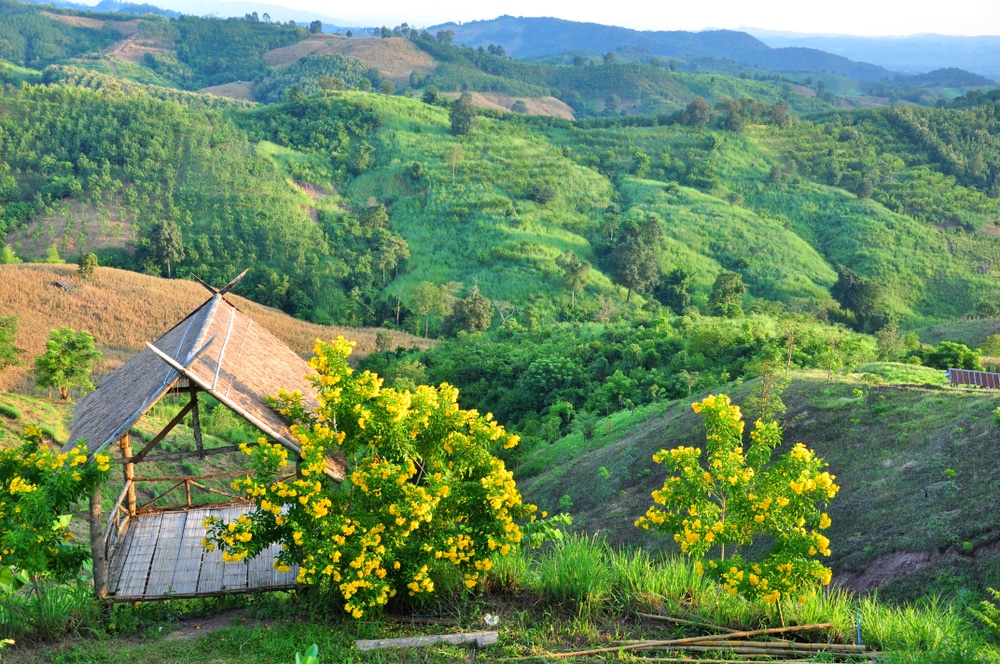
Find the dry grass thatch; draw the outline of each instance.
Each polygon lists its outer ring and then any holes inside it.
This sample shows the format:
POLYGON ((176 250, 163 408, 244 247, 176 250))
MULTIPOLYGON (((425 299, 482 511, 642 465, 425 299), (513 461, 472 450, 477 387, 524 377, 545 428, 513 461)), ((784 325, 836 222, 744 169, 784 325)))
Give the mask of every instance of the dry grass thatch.
MULTIPOLYGON (((76 265, 23 264, 19 265, 0 265, 0 317, 16 316, 20 318, 18 346, 26 351, 22 356, 25 364, 19 367, 10 367, 0 373, 0 390, 31 392, 33 383, 27 372, 35 357, 43 352, 50 330, 64 326, 94 334, 97 347, 105 356, 95 369, 95 383, 145 348, 145 343, 156 339, 211 297, 202 286, 190 281, 164 279, 111 268, 99 268, 91 279, 78 278, 76 265), (53 284, 58 280, 68 280, 74 288, 67 291, 53 284)), ((250 302, 237 296, 227 295, 228 299, 299 355, 308 357, 317 339, 330 340, 341 335, 356 342, 355 358, 374 352, 377 328, 328 327, 299 321, 279 311, 250 302)), ((393 345, 428 347, 427 341, 399 332, 393 332, 393 345)))
MULTIPOLYGON (((189 371, 188 376, 209 393, 252 421, 270 436, 297 451, 293 436, 282 419, 263 403, 263 397, 277 394, 281 389, 302 392, 307 409, 315 407, 314 391, 305 377, 311 372, 303 359, 278 340, 262 326, 230 303, 221 295, 215 295, 155 341, 154 346, 189 371)), ((92 454, 118 439, 181 378, 181 374, 147 347, 105 378, 98 390, 84 397, 76 408, 69 445, 85 439, 92 454)))

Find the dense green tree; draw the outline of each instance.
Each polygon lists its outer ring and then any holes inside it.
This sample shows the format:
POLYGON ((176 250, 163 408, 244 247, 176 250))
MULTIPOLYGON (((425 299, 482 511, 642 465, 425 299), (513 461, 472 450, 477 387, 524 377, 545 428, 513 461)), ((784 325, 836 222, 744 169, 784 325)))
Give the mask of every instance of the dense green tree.
POLYGON ((64 326, 50 332, 50 336, 46 344, 46 352, 36 358, 34 371, 36 386, 43 389, 57 389, 62 400, 69 400, 69 389, 76 387, 84 391, 89 391, 95 389, 89 379, 94 363, 102 358, 102 354, 94 348, 94 337, 85 331, 77 331, 64 326))
POLYGON ((476 111, 472 99, 472 94, 465 92, 451 105, 449 116, 452 133, 459 135, 468 135, 475 129, 477 122, 476 111))
POLYGON ((703 97, 697 96, 687 105, 685 113, 685 124, 696 127, 703 127, 709 124, 713 118, 713 113, 711 105, 703 97))
POLYGON ((620 285, 626 287, 627 291, 626 302, 628 302, 633 291, 641 293, 656 285, 659 280, 659 272, 657 256, 654 248, 638 237, 627 237, 619 242, 609 257, 608 266, 613 280, 620 285))
POLYGON ((436 105, 440 99, 440 94, 438 89, 436 86, 430 85, 425 90, 422 96, 422 101, 427 104, 436 105))
POLYGON ((510 110, 515 113, 521 114, 525 114, 528 112, 528 108, 525 102, 521 99, 517 100, 511 105, 510 110))
POLYGON ((16 315, 11 317, 0 317, 0 371, 9 366, 21 364, 19 357, 24 351, 16 347, 19 319, 16 315))
POLYGON ((861 331, 868 331, 875 317, 878 313, 882 305, 882 289, 875 280, 864 279, 852 270, 842 265, 837 265, 838 278, 831 290, 831 295, 840 303, 842 307, 854 313, 857 318, 857 328, 861 331))
POLYGON ((180 230, 176 223, 167 219, 162 219, 153 224, 148 240, 148 247, 151 258, 158 263, 167 265, 168 278, 172 278, 172 263, 182 260, 186 254, 180 230))
POLYGON ((321 34, 323 31, 323 22, 319 20, 315 20, 310 23, 309 28, 309 32, 312 34, 321 34))
POLYGON ((492 323, 493 309, 492 302, 480 293, 478 285, 474 285, 468 297, 456 299, 445 323, 447 333, 453 334, 459 331, 465 331, 471 333, 487 331, 492 323))
POLYGON ((92 277, 98 265, 98 260, 97 255, 91 252, 80 254, 78 273, 81 277, 87 278, 92 277))
POLYGON ((983 371, 983 367, 980 361, 979 353, 960 343, 949 341, 943 341, 925 354, 924 359, 924 365, 940 369, 954 368, 983 371))
POLYGON ((713 314, 728 317, 738 317, 743 314, 742 305, 742 299, 746 289, 741 274, 727 270, 721 270, 714 283, 709 297, 709 301, 713 314))
POLYGON ((0 250, 0 265, 9 264, 17 264, 21 262, 21 260, 16 254, 9 244, 5 244, 0 250))
POLYGON ((669 307, 676 315, 682 315, 687 308, 691 306, 691 296, 690 291, 693 277, 682 268, 676 268, 667 274, 656 289, 654 295, 663 305, 669 307))

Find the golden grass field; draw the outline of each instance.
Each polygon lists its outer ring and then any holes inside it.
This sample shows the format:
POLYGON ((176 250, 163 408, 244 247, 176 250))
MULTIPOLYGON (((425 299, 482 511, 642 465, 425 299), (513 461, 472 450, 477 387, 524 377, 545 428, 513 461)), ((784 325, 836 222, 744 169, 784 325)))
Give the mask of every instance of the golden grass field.
MULTIPOLYGON (((0 266, 0 317, 16 316, 20 318, 17 345, 26 351, 22 356, 24 366, 10 367, 0 373, 0 391, 33 392, 33 382, 28 370, 44 348, 50 330, 63 326, 91 332, 104 357, 93 373, 95 383, 173 326, 210 297, 205 289, 194 281, 164 279, 117 269, 100 267, 91 279, 79 278, 76 265, 21 264, 0 266), (74 287, 68 291, 54 284, 58 280, 66 280, 74 287)), ((317 339, 331 340, 341 335, 356 342, 355 357, 364 356, 374 351, 377 328, 355 328, 322 326, 298 320, 278 311, 234 295, 228 296, 233 303, 301 355, 308 357, 317 339)), ((393 331, 393 345, 428 347, 433 343, 401 332, 393 331)))
POLYGON ((266 64, 277 69, 288 66, 309 55, 324 54, 338 54, 363 60, 367 65, 378 70, 383 77, 392 80, 395 85, 405 87, 409 82, 410 72, 417 71, 422 77, 431 73, 437 68, 432 57, 419 49, 406 39, 396 37, 383 39, 379 38, 349 38, 337 35, 325 34, 317 34, 295 44, 275 49, 264 54, 263 59, 266 64))
MULTIPOLYGON (((503 93, 489 92, 472 92, 472 103, 478 107, 509 111, 512 105, 519 100, 524 102, 529 115, 544 115, 571 120, 575 118, 572 108, 567 104, 554 97, 515 97, 503 93)), ((454 92, 446 92, 441 95, 451 99, 458 99, 460 93, 454 92)))
POLYGON ((135 19, 127 21, 109 20, 96 19, 79 16, 74 16, 58 14, 46 11, 42 11, 40 14, 50 19, 76 27, 80 27, 100 30, 108 27, 117 31, 124 36, 128 36, 136 33, 139 29, 140 19, 135 19))

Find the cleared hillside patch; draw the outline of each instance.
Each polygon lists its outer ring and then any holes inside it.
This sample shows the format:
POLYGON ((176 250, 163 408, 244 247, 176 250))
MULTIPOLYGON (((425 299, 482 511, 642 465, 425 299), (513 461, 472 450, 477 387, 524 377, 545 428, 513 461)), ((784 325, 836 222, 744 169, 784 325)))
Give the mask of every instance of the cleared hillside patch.
POLYGON ((264 54, 263 59, 266 64, 277 69, 286 67, 309 55, 328 54, 338 54, 363 60, 369 66, 378 70, 383 77, 392 80, 395 84, 404 86, 408 84, 410 74, 415 71, 424 76, 433 73, 437 65, 432 57, 415 46, 408 40, 401 38, 351 38, 327 34, 317 34, 291 45, 271 50, 264 54))

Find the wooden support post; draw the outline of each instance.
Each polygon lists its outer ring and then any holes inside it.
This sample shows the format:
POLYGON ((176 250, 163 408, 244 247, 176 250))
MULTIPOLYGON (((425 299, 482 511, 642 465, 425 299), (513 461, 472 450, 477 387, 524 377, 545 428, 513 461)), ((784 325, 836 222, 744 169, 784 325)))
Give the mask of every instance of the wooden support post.
MULTIPOLYGON (((134 484, 134 463, 127 461, 124 466, 124 475, 125 481, 129 486, 126 499, 126 507, 130 516, 136 516, 136 494, 134 484)), ((123 459, 130 460, 132 457, 132 451, 129 433, 127 431, 121 438, 120 443, 123 459)))
POLYGON ((199 458, 203 460, 205 456, 202 437, 202 433, 200 427, 200 421, 199 408, 197 396, 198 389, 192 384, 190 393, 192 408, 191 412, 192 418, 192 430, 194 439, 196 444, 196 448, 199 453, 199 458))
POLYGON ((106 554, 102 526, 102 494, 98 487, 90 497, 90 512, 89 516, 90 540, 92 552, 94 585, 95 595, 98 600, 107 600, 107 578, 108 574, 106 554))
POLYGON ((192 506, 191 495, 191 480, 185 480, 184 485, 185 483, 186 502, 186 506, 191 507, 192 506))

